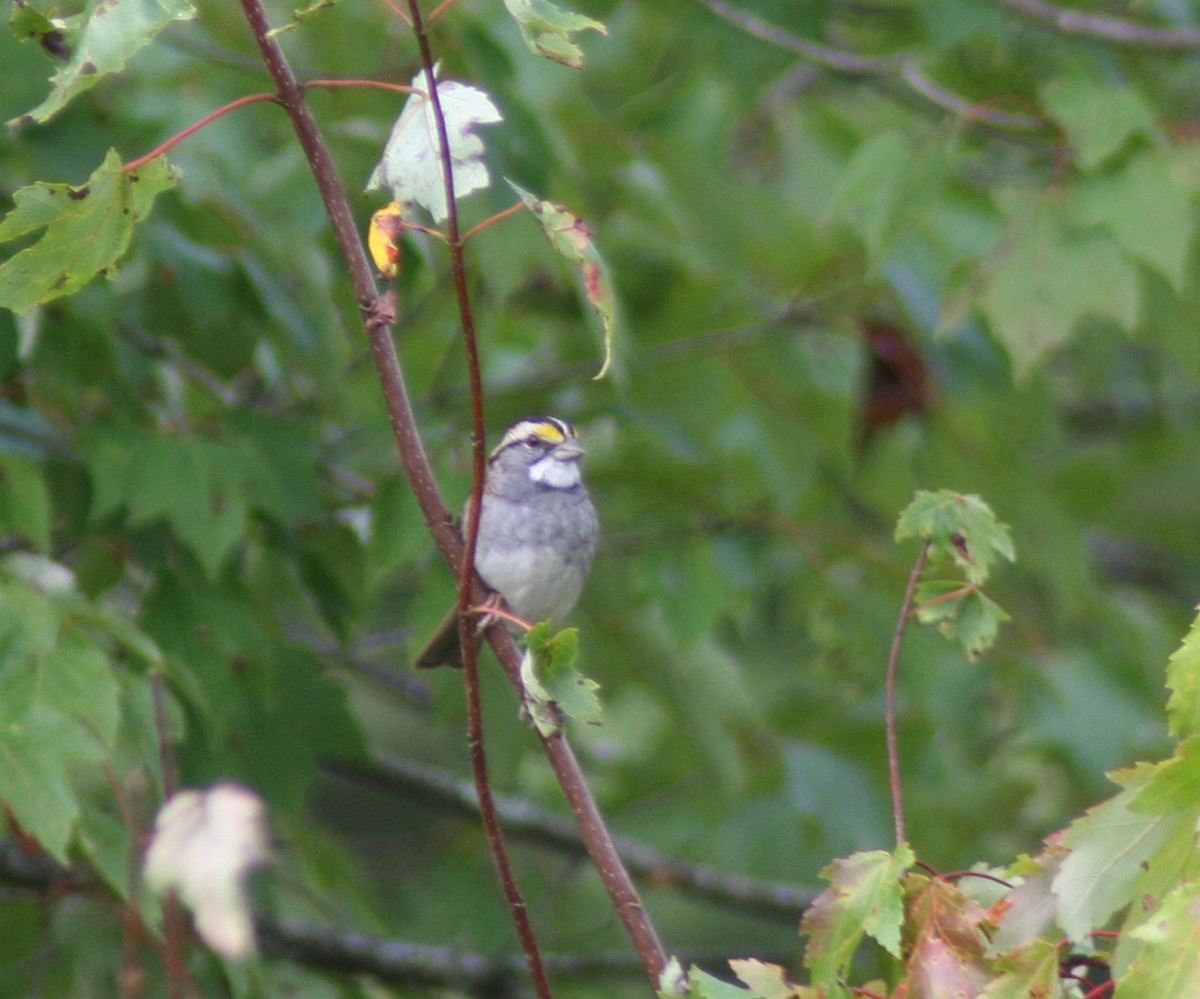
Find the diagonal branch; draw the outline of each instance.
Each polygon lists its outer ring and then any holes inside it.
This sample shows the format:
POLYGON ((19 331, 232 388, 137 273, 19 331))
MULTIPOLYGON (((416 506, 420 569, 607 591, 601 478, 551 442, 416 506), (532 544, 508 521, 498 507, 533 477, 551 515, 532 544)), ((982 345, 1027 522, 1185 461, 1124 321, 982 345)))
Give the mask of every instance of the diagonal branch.
MULTIPOLYGON (((394 296, 380 297, 344 191, 327 146, 304 99, 304 90, 292 71, 270 28, 261 0, 242 0, 243 9, 278 91, 278 102, 290 117, 309 162, 360 307, 392 427, 405 470, 431 535, 446 560, 454 567, 461 566, 465 547, 441 496, 420 437, 390 332, 395 310, 394 296)), ((582 772, 563 734, 542 737, 545 751, 579 827, 583 839, 614 906, 641 959, 644 969, 656 986, 667 958, 634 886, 608 834, 582 772)), ((511 682, 520 690, 520 655, 514 641, 500 625, 489 628, 486 636, 511 682)), ((471 586, 471 602, 480 603, 487 596, 476 580, 471 586)))
POLYGON ((1063 8, 1037 0, 995 0, 1002 6, 1016 13, 1049 26, 1064 34, 1085 37, 1123 46, 1183 51, 1200 49, 1200 32, 1186 28, 1161 28, 1107 15, 1092 14, 1077 10, 1063 8))
POLYGON ((813 63, 846 75, 873 78, 898 80, 927 102, 964 120, 1007 131, 1039 131, 1046 128, 1046 122, 1038 116, 998 110, 969 100, 935 82, 919 67, 913 57, 904 54, 881 57, 871 57, 813 42, 778 28, 721 0, 696 0, 726 22, 763 41, 796 54, 813 63))
POLYGON ((509 856, 491 792, 485 743, 477 647, 474 640, 475 620, 468 612, 473 603, 474 566, 486 469, 484 404, 479 350, 467 280, 463 242, 459 226, 452 155, 446 121, 436 77, 436 66, 418 0, 407 0, 411 27, 418 44, 424 75, 437 132, 441 170, 447 206, 447 230, 451 267, 467 361, 472 419, 473 482, 467 510, 464 549, 457 569, 459 614, 457 623, 464 669, 468 725, 467 738, 480 814, 502 889, 539 999, 552 999, 552 994, 528 911, 509 856))
MULTIPOLYGON (((701 864, 690 863, 629 839, 618 837, 613 841, 627 869, 642 882, 746 915, 796 924, 816 896, 816 892, 785 884, 736 875, 701 864)), ((477 817, 478 803, 472 783, 436 768, 377 753, 370 762, 342 760, 328 762, 323 768, 330 774, 392 794, 418 795, 464 816, 477 817)), ((537 845, 572 855, 582 854, 585 848, 579 829, 569 820, 545 811, 518 797, 497 795, 495 805, 507 832, 537 845)))

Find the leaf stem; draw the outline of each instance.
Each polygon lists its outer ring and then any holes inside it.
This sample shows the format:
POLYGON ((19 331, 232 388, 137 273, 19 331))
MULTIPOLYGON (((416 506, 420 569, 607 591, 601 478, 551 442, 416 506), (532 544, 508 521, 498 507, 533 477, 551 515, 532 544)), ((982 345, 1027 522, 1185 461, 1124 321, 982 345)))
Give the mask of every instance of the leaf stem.
POLYGON ((427 96, 423 90, 407 85, 364 79, 322 79, 305 82, 302 87, 306 90, 317 88, 360 88, 379 89, 394 92, 409 94, 415 94, 422 97, 427 96))
POLYGON ((905 823, 898 746, 896 697, 900 652, 908 623, 912 615, 915 592, 926 563, 931 542, 926 540, 923 544, 909 577, 887 663, 885 721, 889 779, 893 808, 896 846, 906 842, 905 823))
POLYGON ((178 133, 148 153, 122 166, 122 170, 127 173, 136 171, 158 157, 165 154, 176 145, 221 117, 242 107, 257 103, 273 102, 277 99, 275 94, 254 94, 237 99, 210 113, 192 125, 178 133))
POLYGON ((924 608, 928 608, 937 606, 943 603, 951 601, 978 591, 980 587, 976 584, 970 583, 951 591, 939 595, 922 602, 914 608, 914 612, 918 612, 924 608))
POLYGON ((480 233, 495 224, 525 209, 524 202, 519 202, 495 214, 472 227, 462 238, 462 243, 465 244, 469 242, 480 233))

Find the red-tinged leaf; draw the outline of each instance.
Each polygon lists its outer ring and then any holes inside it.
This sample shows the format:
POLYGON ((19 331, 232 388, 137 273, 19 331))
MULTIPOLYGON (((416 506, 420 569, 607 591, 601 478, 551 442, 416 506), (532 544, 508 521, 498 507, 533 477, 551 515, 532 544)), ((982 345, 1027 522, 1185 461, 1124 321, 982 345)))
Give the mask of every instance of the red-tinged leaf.
POLYGON ((616 302, 606 266, 593 241, 593 233, 584 220, 559 204, 541 200, 509 180, 510 185, 537 219, 552 246, 562 257, 578 267, 583 279, 586 297, 601 317, 604 328, 605 357, 601 369, 593 378, 601 379, 611 366, 616 318, 616 302))
POLYGON ((900 931, 903 915, 903 895, 900 877, 913 862, 912 851, 903 843, 894 855, 885 851, 862 852, 836 861, 821 872, 821 876, 832 882, 807 911, 801 925, 801 933, 810 937, 804 962, 818 985, 837 980, 848 966, 864 934, 869 934, 894 956, 900 956, 900 931))
POLYGON ((971 999, 980 995, 992 979, 985 956, 987 941, 980 928, 986 921, 986 914, 982 907, 962 894, 955 885, 915 873, 907 878, 906 963, 908 994, 915 999, 971 999))
POLYGON ((162 157, 131 174, 122 170, 118 154, 111 152, 83 186, 39 183, 18 190, 14 196, 15 207, 0 224, 0 243, 45 229, 39 240, 0 264, 0 306, 23 314, 38 304, 75 293, 97 275, 115 266, 129 245, 135 225, 148 213, 157 195, 175 185, 177 176, 162 157))

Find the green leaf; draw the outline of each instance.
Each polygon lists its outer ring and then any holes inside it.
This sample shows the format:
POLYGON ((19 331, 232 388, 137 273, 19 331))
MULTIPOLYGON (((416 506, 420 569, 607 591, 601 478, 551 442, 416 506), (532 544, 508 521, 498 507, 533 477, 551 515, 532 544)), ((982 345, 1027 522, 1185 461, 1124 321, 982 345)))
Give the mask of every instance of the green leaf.
POLYGON ((1200 735, 1194 735, 1179 744, 1171 758, 1146 766, 1146 781, 1131 798, 1129 806, 1133 811, 1145 814, 1157 815, 1181 809, 1195 810, 1200 802, 1200 735))
POLYGON ((69 59, 77 43, 83 20, 82 14, 66 18, 51 17, 22 0, 13 2, 9 25, 13 35, 22 41, 34 41, 51 58, 63 61, 69 59))
POLYGON ((1084 317, 1106 318, 1127 331, 1136 327, 1138 314, 1138 271, 1111 236, 1096 230, 1082 231, 1073 226, 1061 203, 1039 194, 1034 202, 1011 212, 1012 222, 990 259, 979 302, 993 332, 1010 354, 1017 377, 1023 379, 1044 356, 1065 342, 1084 317))
POLYGON ((1175 151, 1155 149, 1143 151, 1111 171, 1089 175, 1071 186, 1064 209, 1082 225, 1102 226, 1127 255, 1163 275, 1177 292, 1183 293, 1188 275, 1188 252, 1197 227, 1190 206, 1197 187, 1187 160, 1175 151))
POLYGON ((835 861, 819 874, 830 883, 830 887, 821 893, 805 914, 801 924, 801 933, 810 937, 803 961, 818 985, 833 981, 845 973, 864 934, 869 934, 893 956, 900 957, 900 930, 903 920, 903 889, 900 876, 915 862, 908 844, 902 844, 894 854, 879 850, 859 853, 835 861))
POLYGON ((1041 89, 1041 99, 1048 113, 1065 131, 1080 166, 1085 170, 1093 169, 1121 148, 1134 135, 1154 136, 1157 132, 1154 113, 1145 103, 1138 92, 1128 87, 1114 86, 1111 80, 1091 80, 1076 74, 1062 74, 1053 78, 1041 89))
POLYGON ((174 186, 178 176, 161 156, 136 172, 125 173, 115 151, 110 151, 104 162, 83 186, 39 183, 20 189, 14 195, 15 207, 0 224, 0 243, 46 229, 39 239, 0 265, 0 305, 23 314, 38 304, 75 293, 99 273, 113 267, 127 249, 135 226, 149 211, 156 195, 174 186))
POLYGON ((935 492, 919 491, 898 519, 895 535, 897 542, 916 537, 930 544, 930 558, 934 563, 949 560, 962 570, 970 583, 980 585, 987 581, 997 555, 1014 562, 1016 557, 1008 526, 997 520, 987 503, 978 496, 958 493, 952 490, 940 490, 935 492))
POLYGON ((1000 624, 1011 619, 1006 612, 977 588, 952 581, 931 581, 920 584, 915 595, 917 605, 915 610, 918 620, 924 624, 936 623, 941 634, 949 640, 958 642, 970 660, 974 661, 995 643, 1000 624))
POLYGON ((541 734, 548 736, 560 730, 564 717, 587 723, 600 723, 603 715, 601 704, 596 695, 599 685, 576 671, 574 665, 579 650, 578 629, 570 628, 551 635, 549 622, 541 622, 527 634, 527 650, 520 666, 525 692, 525 707, 541 734))
POLYGON ((67 631, 58 646, 42 655, 31 673, 36 679, 38 690, 37 703, 48 706, 77 721, 105 747, 111 747, 115 741, 120 720, 120 690, 104 650, 76 634, 67 631))
POLYGON ((828 210, 835 217, 845 218, 862 238, 871 259, 879 263, 886 251, 888 237, 901 202, 906 173, 911 167, 914 151, 906 135, 900 129, 888 129, 865 140, 855 152, 846 166, 828 210))
MULTIPOLYGON (((132 450, 116 446, 120 458, 114 459, 114 467, 101 472, 106 484, 99 489, 102 510, 116 499, 126 501, 132 523, 148 523, 161 519, 169 523, 176 535, 192 549, 210 576, 215 575, 226 556, 241 539, 245 529, 248 512, 242 451, 236 441, 205 439, 189 435, 164 435, 148 433, 131 437, 138 442, 132 450)), ((107 456, 115 446, 106 442, 100 452, 107 456)), ((98 469, 100 462, 92 461, 91 467, 98 469)))
POLYGON ((1200 995, 1200 962, 1196 959, 1200 951, 1200 881, 1191 879, 1181 884, 1148 913, 1145 919, 1126 931, 1145 944, 1126 975, 1119 981, 1113 999, 1159 999, 1200 995))
POLYGON ((67 849, 81 810, 80 803, 68 774, 75 763, 95 764, 103 757, 99 744, 82 730, 76 722, 49 707, 36 707, 19 718, 12 717, 5 706, 0 706, 0 801, 7 805, 22 828, 33 837, 58 861, 65 864, 68 860, 67 849))
POLYGON ((559 204, 538 199, 509 180, 509 184, 537 219, 551 245, 559 255, 580 269, 587 299, 596 310, 603 322, 605 354, 601 369, 594 377, 597 381, 608 372, 612 362, 616 319, 616 303, 612 285, 605 263, 593 241, 593 233, 584 220, 559 204))
POLYGON ((195 10, 188 0, 91 0, 85 12, 83 26, 70 59, 51 79, 53 89, 43 102, 26 114, 9 122, 10 126, 28 121, 45 122, 75 97, 89 89, 105 76, 123 69, 127 61, 171 22, 194 18, 195 10))
POLYGON ((693 965, 688 974, 688 995, 693 996, 697 999, 754 999, 753 994, 738 986, 723 981, 693 965))
POLYGON ((1071 939, 1080 940, 1093 931, 1104 926, 1113 914, 1138 899, 1137 885, 1151 859, 1178 834, 1191 832, 1199 805, 1162 814, 1150 814, 1134 811, 1132 804, 1138 792, 1148 784, 1155 771, 1154 766, 1142 764, 1132 769, 1111 775, 1124 789, 1120 794, 1091 809, 1068 828, 1061 842, 1071 850, 1053 881, 1053 890, 1058 899, 1058 923, 1071 939))
POLYGON ((816 999, 820 996, 819 990, 799 986, 789 980, 786 969, 780 965, 768 963, 754 959, 731 959, 729 963, 731 969, 741 982, 745 984, 755 996, 765 999, 805 999, 809 996, 816 999))
POLYGON ((131 835, 124 823, 114 816, 91 807, 84 807, 80 815, 75 837, 78 850, 83 857, 118 894, 123 900, 128 898, 131 885, 131 835))
POLYGON ((1036 941, 1042 940, 1057 943, 1057 937, 1055 933, 1057 900, 1052 891, 1052 883, 1069 851, 1051 841, 1037 858, 1021 857, 1005 872, 1006 879, 1020 881, 1005 897, 998 923, 991 936, 993 947, 1000 953, 1025 948, 1036 941))
POLYGON ((602 23, 580 14, 563 10, 548 0, 505 0, 505 6, 519 26, 522 36, 531 52, 572 68, 581 68, 583 64, 583 52, 574 42, 571 36, 578 31, 591 30, 607 36, 607 29, 602 23))
POLYGON ((40 468, 28 460, 9 454, 0 454, 0 528, 27 540, 36 551, 45 552, 50 548, 50 526, 51 510, 49 494, 40 468))
POLYGON ((1200 614, 1194 620, 1180 648, 1170 656, 1167 674, 1167 685, 1172 691, 1167 707, 1170 734, 1178 739, 1200 733, 1200 614))

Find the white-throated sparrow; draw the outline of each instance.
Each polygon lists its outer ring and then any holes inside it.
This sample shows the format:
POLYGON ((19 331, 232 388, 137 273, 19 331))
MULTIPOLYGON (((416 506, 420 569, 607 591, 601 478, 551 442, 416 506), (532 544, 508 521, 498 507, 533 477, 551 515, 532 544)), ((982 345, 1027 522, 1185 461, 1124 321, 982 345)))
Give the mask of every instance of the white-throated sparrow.
MULTIPOLYGON (((551 417, 530 417, 510 427, 490 456, 487 465, 475 557, 475 569, 486 584, 499 593, 510 613, 529 622, 562 619, 576 603, 591 564, 598 532, 596 512, 582 480, 579 462, 584 453, 571 422, 551 417)), ((443 665, 462 666, 456 610, 452 611, 415 661, 417 669, 443 665)))

